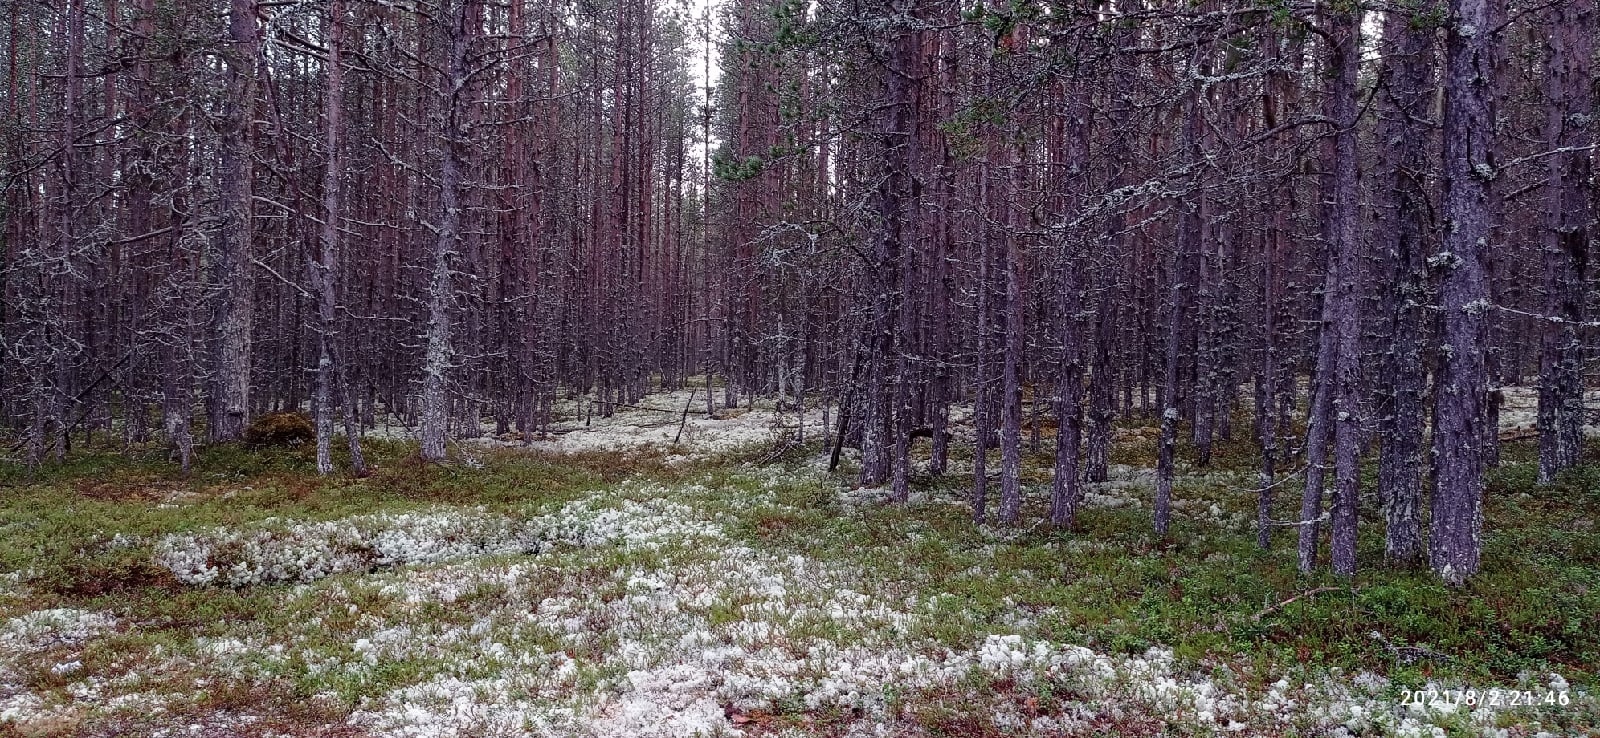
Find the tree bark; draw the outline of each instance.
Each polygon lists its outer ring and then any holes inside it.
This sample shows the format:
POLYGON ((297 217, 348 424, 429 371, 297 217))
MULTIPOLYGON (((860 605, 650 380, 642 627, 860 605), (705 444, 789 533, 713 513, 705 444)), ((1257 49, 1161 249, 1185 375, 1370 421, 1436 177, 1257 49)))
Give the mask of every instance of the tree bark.
POLYGON ((1599 13, 1589 0, 1555 4, 1546 30, 1544 91, 1547 108, 1544 132, 1547 148, 1554 153, 1547 159, 1546 210, 1542 242, 1547 320, 1542 327, 1538 405, 1539 460, 1538 482, 1548 485, 1560 472, 1577 464, 1582 453, 1585 408, 1580 327, 1585 318, 1590 240, 1595 217, 1595 193, 1590 150, 1595 142, 1593 68, 1599 13))
POLYGON ((1477 572, 1480 564, 1484 481, 1484 429, 1487 413, 1487 375, 1485 352, 1489 292, 1485 254, 1491 236, 1493 183, 1499 172, 1495 162, 1495 82, 1499 26, 1504 12, 1499 0, 1450 0, 1450 16, 1444 69, 1443 168, 1445 183, 1442 252, 1433 259, 1442 273, 1439 298, 1442 334, 1434 397, 1434 481, 1429 542, 1430 566, 1447 584, 1460 585, 1477 572))
MULTIPOLYGON (((1184 198, 1178 205, 1180 211, 1175 248, 1172 255, 1168 290, 1162 394, 1163 408, 1161 414, 1153 519, 1155 533, 1164 538, 1169 531, 1175 468, 1175 456, 1180 414, 1178 394, 1182 341, 1192 286, 1189 282, 1192 257, 1198 253, 1203 229, 1200 203, 1184 198)), ((1187 165, 1199 168, 1202 149, 1200 141, 1201 101, 1198 90, 1191 90, 1186 99, 1180 142, 1187 165)), ((1195 172, 1189 180, 1191 191, 1199 192, 1200 176, 1195 172)), ((1197 61, 1192 59, 1191 66, 1198 66, 1197 61)))
POLYGON ((256 95, 256 74, 259 57, 256 12, 254 0, 230 0, 228 43, 223 58, 227 68, 223 115, 220 126, 219 219, 212 270, 215 289, 213 335, 214 347, 209 424, 211 442, 236 441, 242 434, 250 413, 254 302, 253 201, 253 124, 256 95))
POLYGON ((878 132, 883 155, 882 172, 872 198, 878 221, 874 247, 872 294, 867 338, 868 360, 862 425, 863 435, 863 457, 860 481, 863 486, 878 486, 889 480, 895 445, 897 384, 906 379, 890 369, 901 365, 896 356, 901 344, 897 329, 903 296, 906 209, 911 177, 913 91, 910 76, 918 46, 915 33, 900 28, 890 40, 890 55, 884 67, 884 104, 881 111, 878 132))
POLYGON ((1358 111, 1359 32, 1362 15, 1359 9, 1333 9, 1331 27, 1336 76, 1333 81, 1331 114, 1339 128, 1334 140, 1333 238, 1325 305, 1331 305, 1331 327, 1336 337, 1335 365, 1324 379, 1334 383, 1333 398, 1335 478, 1330 547, 1334 572, 1344 577, 1354 576, 1356 568, 1357 523, 1360 486, 1360 458, 1362 399, 1360 388, 1362 276, 1360 246, 1360 207, 1357 127, 1358 111))
POLYGON ((472 38, 478 24, 472 21, 474 0, 442 3, 439 17, 446 25, 447 59, 441 84, 440 139, 442 150, 439 180, 440 192, 439 220, 431 256, 431 274, 428 289, 428 316, 422 386, 420 427, 422 460, 433 462, 443 461, 447 454, 446 444, 449 416, 449 376, 452 360, 453 265, 459 258, 462 206, 462 173, 467 142, 464 128, 469 116, 470 97, 468 56, 472 38))
POLYGON ((1408 565, 1420 558, 1420 506, 1423 469, 1424 369, 1421 352, 1425 307, 1429 302, 1426 268, 1429 201, 1422 185, 1429 169, 1430 113, 1434 73, 1436 30, 1414 11, 1387 10, 1383 28, 1385 84, 1380 86, 1377 123, 1378 155, 1375 198, 1379 261, 1387 266, 1388 286, 1383 291, 1386 350, 1381 359, 1377 406, 1380 449, 1378 488, 1385 519, 1385 557, 1391 564, 1408 565))
POLYGON ((346 365, 342 355, 339 308, 341 285, 339 246, 342 219, 341 186, 343 161, 339 147, 342 138, 343 76, 341 53, 344 41, 344 5, 342 0, 329 0, 324 125, 326 155, 322 189, 323 219, 318 260, 310 270, 318 308, 318 361, 315 395, 316 458, 319 474, 330 474, 334 469, 331 456, 335 383, 338 387, 349 448, 357 475, 364 473, 364 460, 360 448, 360 430, 354 419, 346 365))

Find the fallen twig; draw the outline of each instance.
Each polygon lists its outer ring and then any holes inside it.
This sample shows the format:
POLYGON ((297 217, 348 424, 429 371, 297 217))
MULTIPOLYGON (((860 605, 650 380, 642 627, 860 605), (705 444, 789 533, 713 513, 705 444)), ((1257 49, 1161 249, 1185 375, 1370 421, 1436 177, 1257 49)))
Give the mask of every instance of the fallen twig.
POLYGON ((1344 587, 1326 586, 1308 590, 1262 610, 1252 617, 1252 622, 1259 622, 1266 616, 1280 610, 1290 604, 1304 598, 1331 591, 1343 591, 1344 587))
POLYGON ((674 446, 678 444, 681 438, 686 425, 688 415, 695 398, 696 393, 698 388, 692 388, 691 393, 683 409, 677 433, 673 441, 674 446))
POLYGON ((789 442, 788 443, 776 444, 771 451, 762 458, 759 464, 767 464, 775 460, 784 454, 794 449, 802 447, 799 443, 789 442))

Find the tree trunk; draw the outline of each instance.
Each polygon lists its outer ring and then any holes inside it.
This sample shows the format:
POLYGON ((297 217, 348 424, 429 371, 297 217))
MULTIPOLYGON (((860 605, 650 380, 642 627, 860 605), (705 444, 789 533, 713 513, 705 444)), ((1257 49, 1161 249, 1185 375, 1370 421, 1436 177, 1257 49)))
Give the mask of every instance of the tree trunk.
MULTIPOLYGON (((1162 393, 1162 408, 1158 452, 1155 501, 1153 518, 1155 534, 1164 538, 1169 531, 1175 467, 1175 454, 1179 420, 1179 373, 1185 318, 1189 308, 1191 258, 1198 253, 1203 227, 1199 203, 1185 197, 1178 204, 1180 211, 1175 249, 1172 257, 1169 278, 1162 393)), ((1201 159, 1200 128, 1201 116, 1199 91, 1191 90, 1186 99, 1180 144, 1183 148, 1186 162, 1198 168, 1201 159)), ((1200 175, 1194 174, 1189 182, 1192 191, 1199 193, 1200 175)), ((1191 59, 1190 66, 1198 66, 1197 60, 1191 59)))
POLYGON ((1021 282, 1021 254, 1016 235, 1007 235, 1004 259, 1005 294, 1004 313, 1005 319, 1001 385, 1001 496, 998 514, 999 522, 1006 525, 1016 525, 1020 516, 1022 497, 1020 477, 1021 468, 1021 395, 1020 372, 1025 340, 1023 322, 1024 301, 1021 282))
POLYGON ((888 481, 894 454, 898 391, 895 386, 906 379, 893 369, 902 366, 896 354, 901 347, 897 330, 902 300, 904 236, 911 171, 913 93, 910 75, 918 47, 916 34, 901 28, 892 39, 890 56, 883 69, 885 100, 879 125, 883 160, 881 176, 873 194, 873 204, 879 223, 875 241, 871 311, 867 342, 869 352, 863 417, 863 457, 860 481, 863 486, 878 486, 888 481))
MULTIPOLYGON (((992 358, 993 260, 991 253, 993 249, 985 229, 980 229, 975 312, 976 332, 973 393, 974 397, 973 521, 982 525, 987 517, 988 487, 987 465, 989 444, 993 426, 992 358)), ((980 164, 977 181, 979 192, 977 207, 984 212, 989 207, 991 183, 986 165, 980 164)))
POLYGON ((1333 569, 1339 575, 1349 577, 1355 574, 1360 473, 1360 445, 1362 402, 1360 387, 1361 340, 1361 300, 1360 207, 1357 132, 1360 10, 1333 10, 1331 25, 1337 74, 1333 81, 1331 115, 1339 129, 1334 138, 1333 239, 1326 299, 1332 302, 1332 326, 1336 339, 1335 365, 1324 381, 1333 381, 1335 480, 1330 545, 1333 569))
POLYGON ((322 196, 323 214, 319 258, 310 271, 318 308, 318 361, 315 395, 316 462, 319 474, 330 474, 334 469, 331 457, 331 444, 333 432, 333 389, 335 373, 343 368, 335 365, 335 345, 337 341, 338 238, 341 214, 340 199, 341 159, 339 150, 342 119, 342 71, 340 54, 342 49, 344 24, 342 0, 330 0, 328 12, 324 133, 326 154, 322 196))
POLYGON ((1541 484, 1551 483, 1559 472, 1578 463, 1582 453, 1584 409, 1580 324, 1584 321, 1590 241, 1594 218, 1595 187, 1592 177, 1592 153, 1586 149, 1596 143, 1592 65, 1598 33, 1595 3, 1585 0, 1554 5, 1547 32, 1544 89, 1547 108, 1544 132, 1547 150, 1554 152, 1547 160, 1545 229, 1542 238, 1547 322, 1542 327, 1538 405, 1539 458, 1538 479, 1541 484))
POLYGON ((1499 25, 1504 11, 1496 0, 1450 0, 1450 18, 1444 70, 1443 165, 1445 184, 1442 251, 1434 260, 1442 272, 1439 300, 1442 332, 1439 365, 1435 381, 1434 448, 1434 482, 1429 542, 1431 567, 1445 582, 1458 586, 1478 571, 1481 550, 1482 498, 1484 489, 1483 430, 1487 414, 1487 376, 1485 350, 1489 291, 1485 255, 1491 234, 1493 185, 1498 172, 1495 162, 1495 81, 1499 25))
POLYGON ((447 457, 446 440, 449 417, 448 376, 452 359, 453 263, 459 259, 462 201, 462 175, 466 145, 464 128, 470 103, 468 55, 472 35, 479 24, 471 20, 475 15, 471 11, 474 0, 462 0, 458 3, 443 3, 438 17, 447 24, 448 57, 443 76, 440 140, 443 149, 441 158, 439 222, 431 256, 431 275, 428 290, 428 317, 421 400, 421 459, 438 463, 447 457))
POLYGON ((1385 518, 1385 557, 1391 564, 1408 565, 1420 557, 1420 506, 1423 465, 1423 397, 1425 374, 1421 353, 1425 306, 1429 303, 1426 268, 1428 199, 1422 185, 1428 171, 1431 128, 1429 121, 1435 64, 1435 30, 1417 19, 1415 11, 1386 11, 1383 33, 1386 83, 1380 87, 1379 99, 1377 192, 1375 196, 1379 262, 1387 265, 1389 287, 1383 291, 1388 349, 1381 359, 1377 402, 1380 451, 1378 487, 1385 518))
POLYGON ((1074 524, 1081 497, 1080 453, 1082 437, 1083 393, 1083 366, 1081 358, 1079 320, 1076 315, 1079 302, 1079 265, 1072 263, 1063 265, 1060 326, 1061 352, 1059 357, 1056 400, 1057 430, 1054 477, 1052 488, 1051 524, 1058 528, 1068 528, 1074 524))
POLYGON ((244 430, 250 410, 254 300, 253 273, 253 127, 256 93, 255 79, 258 63, 256 12, 254 0, 230 0, 228 47, 222 56, 227 66, 224 105, 220 128, 219 215, 215 257, 212 264, 215 295, 209 436, 212 442, 236 441, 244 430))

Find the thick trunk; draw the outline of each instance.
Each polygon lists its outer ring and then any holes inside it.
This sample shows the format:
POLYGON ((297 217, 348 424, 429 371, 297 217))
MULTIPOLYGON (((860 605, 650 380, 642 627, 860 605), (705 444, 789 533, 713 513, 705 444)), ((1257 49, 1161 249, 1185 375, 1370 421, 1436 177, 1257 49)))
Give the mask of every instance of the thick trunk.
POLYGON ((1357 518, 1359 497, 1362 396, 1360 391, 1362 274, 1359 236, 1361 199, 1358 188, 1357 93, 1358 89, 1360 10, 1334 10, 1331 27, 1338 74, 1333 82, 1331 116, 1340 128, 1334 139, 1333 239, 1330 261, 1337 264, 1331 270, 1325 299, 1332 301, 1332 328, 1336 337, 1335 367, 1326 379, 1334 381, 1333 400, 1335 475, 1330 547, 1334 571, 1341 576, 1353 576, 1356 568, 1357 518))
POLYGON ((253 151, 252 122, 255 106, 258 56, 255 4, 252 0, 231 0, 227 49, 223 56, 227 68, 224 107, 220 128, 219 219, 212 265, 215 294, 213 326, 214 355, 212 368, 209 431, 213 443, 239 439, 247 422, 250 409, 254 299, 253 274, 253 151))
POLYGON ((478 24, 470 21, 472 0, 462 0, 454 9, 442 8, 440 16, 447 24, 448 61, 444 71, 440 137, 442 152, 439 178, 440 206, 437 234, 431 256, 431 275, 428 290, 428 316, 421 399, 421 458, 427 461, 443 461, 447 455, 446 443, 449 415, 448 377, 452 356, 453 265, 459 258, 462 205, 462 180, 466 142, 464 128, 470 103, 468 56, 472 33, 478 24))
POLYGON ((1452 0, 1444 70, 1443 165, 1445 184, 1442 251, 1434 260, 1442 272, 1439 299, 1442 332, 1439 365, 1436 377, 1433 445, 1435 466, 1429 546, 1431 567, 1447 584, 1461 584, 1479 570, 1484 482, 1484 427, 1487 415, 1487 373, 1485 355, 1488 301, 1486 254, 1493 216, 1491 200, 1496 176, 1493 90, 1498 52, 1497 29, 1504 11, 1496 0, 1452 0))
POLYGON ((1429 165, 1430 111, 1435 63, 1434 29, 1418 23, 1413 12, 1387 11, 1384 26, 1386 83, 1380 88, 1376 209, 1379 262, 1387 266, 1389 287, 1384 292, 1387 348, 1381 360, 1378 393, 1378 430, 1381 441, 1378 486, 1385 519, 1385 557, 1390 563, 1405 565, 1420 557, 1420 505, 1423 464, 1423 395, 1425 376, 1421 352, 1425 307, 1428 303, 1426 270, 1428 200, 1422 184, 1429 165))
MULTIPOLYGON (((1080 247, 1078 239, 1069 237, 1059 248, 1058 290, 1054 296, 1057 327, 1060 345, 1057 359, 1055 409, 1057 424, 1054 473, 1050 519, 1053 526, 1064 529, 1073 525, 1080 505, 1082 477, 1080 469, 1083 434, 1085 358, 1091 324, 1094 332, 1095 376, 1089 387, 1095 402, 1104 402, 1104 410, 1109 414, 1109 359, 1098 354, 1110 351, 1105 338, 1109 328, 1108 286, 1103 285, 1094 312, 1096 318, 1092 323, 1086 319, 1089 251, 1080 247)), ((1074 85, 1061 88, 1064 110, 1051 134, 1058 139, 1052 147, 1049 201, 1059 217, 1081 217, 1088 182, 1087 171, 1090 159, 1091 110, 1075 103, 1090 99, 1085 90, 1074 85)))
POLYGON ((1557 152, 1548 158, 1545 227, 1542 240, 1545 277, 1545 314, 1551 318, 1542 328, 1538 406, 1539 454, 1539 483, 1550 483, 1559 472, 1578 463, 1582 449, 1583 403, 1582 346, 1579 325, 1584 319, 1590 239, 1594 222, 1595 186, 1592 179, 1591 153, 1585 149, 1595 143, 1594 103, 1592 67, 1598 33, 1595 3, 1583 1, 1555 5, 1547 32, 1545 72, 1546 149, 1557 152))
POLYGON ((888 481, 897 442, 898 383, 905 381, 897 354, 901 348, 897 332, 899 311, 904 298, 902 290, 907 198, 911 177, 913 88, 909 76, 918 47, 915 33, 901 30, 892 42, 891 56, 885 69, 885 102, 879 132, 883 154, 883 172, 872 199, 879 220, 873 259, 874 282, 868 340, 869 351, 863 420, 863 463, 860 481, 863 486, 876 486, 888 481))
MULTIPOLYGON (((157 91, 154 86, 153 65, 144 52, 154 34, 155 0, 139 0, 135 6, 127 46, 138 60, 132 66, 132 78, 124 94, 124 108, 135 133, 131 138, 132 149, 123 155, 125 160, 151 162, 149 167, 124 167, 127 186, 126 204, 122 213, 124 238, 136 237, 156 231, 158 209, 152 203, 157 193, 154 174, 156 162, 153 132, 156 126, 154 113, 157 91)), ((122 251, 121 272, 131 276, 121 280, 120 297, 125 304, 115 306, 125 317, 119 323, 124 350, 132 350, 140 335, 150 327, 148 312, 141 307, 147 303, 150 286, 147 267, 148 242, 127 245, 122 251)), ((123 369, 125 444, 129 447, 148 441, 147 412, 159 388, 151 386, 152 364, 147 352, 136 352, 123 369)))

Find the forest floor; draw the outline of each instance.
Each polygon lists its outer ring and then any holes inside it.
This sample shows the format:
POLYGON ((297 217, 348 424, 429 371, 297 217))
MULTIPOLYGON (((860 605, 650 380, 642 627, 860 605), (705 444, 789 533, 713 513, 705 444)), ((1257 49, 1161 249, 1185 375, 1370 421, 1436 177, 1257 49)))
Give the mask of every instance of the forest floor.
MULTIPOLYGON (((1600 735, 1600 458, 1544 488, 1533 484, 1532 449, 1509 443, 1490 481, 1484 573, 1461 591, 1439 586, 1426 572, 1383 569, 1377 504, 1365 505, 1361 573, 1352 581, 1296 575, 1291 535, 1280 532, 1270 553, 1254 548, 1254 455, 1245 443, 1224 444, 1209 469, 1182 468, 1173 534, 1161 541, 1149 533, 1151 432, 1122 428, 1111 481, 1094 487, 1076 531, 1043 527, 1050 459, 1030 455, 1025 528, 973 527, 962 475, 919 479, 907 506, 827 473, 820 448, 774 445, 770 410, 718 421, 700 416, 680 446, 658 443, 664 412, 640 410, 542 440, 535 450, 463 443, 463 464, 422 467, 406 442, 371 441, 377 472, 367 479, 317 478, 307 449, 248 452, 231 446, 205 451, 187 479, 157 450, 130 455, 87 449, 38 474, 0 466, 0 736, 726 736, 1240 735, 1563 736, 1600 735), (1413 690, 1442 690, 1418 706, 1413 690)), ((1284 486, 1278 518, 1290 518, 1298 492, 1284 486)))

